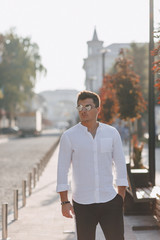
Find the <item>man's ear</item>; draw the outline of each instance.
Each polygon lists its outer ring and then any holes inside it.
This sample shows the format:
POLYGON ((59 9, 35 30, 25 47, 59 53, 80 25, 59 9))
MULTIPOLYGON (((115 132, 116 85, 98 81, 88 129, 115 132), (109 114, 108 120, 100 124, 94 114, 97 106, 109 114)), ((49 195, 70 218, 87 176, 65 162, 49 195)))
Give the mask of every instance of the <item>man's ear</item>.
POLYGON ((98 114, 99 114, 101 110, 101 106, 100 106, 96 109, 98 110, 98 114))

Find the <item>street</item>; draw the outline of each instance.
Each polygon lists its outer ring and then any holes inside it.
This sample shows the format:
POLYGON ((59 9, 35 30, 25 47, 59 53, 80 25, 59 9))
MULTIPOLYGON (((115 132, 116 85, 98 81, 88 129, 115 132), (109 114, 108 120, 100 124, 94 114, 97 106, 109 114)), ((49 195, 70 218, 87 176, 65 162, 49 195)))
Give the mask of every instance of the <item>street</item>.
MULTIPOLYGON (((9 139, 5 138, 0 138, 0 195, 1 203, 5 201, 12 202, 12 192, 14 188, 21 188, 21 184, 22 180, 26 179, 27 175, 50 148, 59 137, 62 131, 54 129, 50 129, 52 130, 47 130, 43 131, 42 135, 38 137, 17 138, 13 137, 9 139)), ((156 148, 156 185, 160 185, 160 162, 159 158, 160 154, 160 148, 156 148)), ((147 166, 148 164, 148 149, 146 144, 142 152, 142 157, 144 165, 147 166)), ((126 160, 128 160, 128 145, 124 145, 124 151, 126 156, 126 160)))
MULTIPOLYGON (((6 138, 0 138, 0 204, 5 203, 3 202, 8 202, 9 206, 9 210, 12 210, 13 202, 13 189, 18 189, 20 194, 22 186, 22 180, 27 180, 28 174, 30 172, 32 172, 33 168, 45 154, 58 140, 62 132, 55 129, 51 130, 45 130, 40 137, 36 137, 18 138, 12 137, 8 139, 6 138)), ((159 158, 160 154, 160 148, 156 148, 156 185, 160 185, 160 162, 159 158)), ((148 166, 148 150, 147 146, 145 146, 142 153, 142 157, 144 165, 148 166)), ((128 160, 128 146, 124 146, 124 151, 126 156, 126 160, 128 160)))
MULTIPOLYGON (((13 223, 9 225, 9 237, 12 239, 17 240, 21 239, 26 240, 30 239, 33 240, 49 239, 62 240, 76 240, 77 238, 75 232, 75 224, 73 219, 64 218, 61 212, 61 208, 59 196, 55 191, 56 187, 56 175, 58 152, 58 147, 57 147, 40 179, 37 184, 36 188, 33 189, 33 193, 27 200, 27 205, 19 211, 19 217, 18 221, 14 221, 13 223)), ((151 240, 149 239, 159 240, 160 231, 155 231, 151 230, 145 231, 132 231, 132 226, 146 225, 151 226, 154 222, 152 216, 125 216, 124 219, 125 235, 125 239, 130 240, 151 240)), ((101 229, 99 225, 98 225, 96 233, 96 240, 104 240, 104 236, 101 229)), ((71 171, 69 174, 69 182, 71 179, 71 171)), ((69 191, 69 199, 71 199, 71 191, 69 191)))

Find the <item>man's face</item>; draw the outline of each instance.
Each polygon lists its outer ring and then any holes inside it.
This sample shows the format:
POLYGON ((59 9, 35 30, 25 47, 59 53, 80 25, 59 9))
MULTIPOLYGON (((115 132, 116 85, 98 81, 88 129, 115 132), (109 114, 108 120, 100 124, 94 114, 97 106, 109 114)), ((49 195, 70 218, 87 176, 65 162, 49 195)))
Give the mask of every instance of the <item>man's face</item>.
POLYGON ((99 107, 95 107, 95 103, 94 105, 93 99, 89 98, 88 98, 84 100, 79 100, 78 105, 78 106, 81 105, 83 106, 82 111, 79 111, 79 115, 81 122, 85 122, 97 120, 97 116, 99 112, 100 107, 99 109, 99 107), (88 111, 84 108, 89 106, 91 106, 91 110, 89 111, 88 111))

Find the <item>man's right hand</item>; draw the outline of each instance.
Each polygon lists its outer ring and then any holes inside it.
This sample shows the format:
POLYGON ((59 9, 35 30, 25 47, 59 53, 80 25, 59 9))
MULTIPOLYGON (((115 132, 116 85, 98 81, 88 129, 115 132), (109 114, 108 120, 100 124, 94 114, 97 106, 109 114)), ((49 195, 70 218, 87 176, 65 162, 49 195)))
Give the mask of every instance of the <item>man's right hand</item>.
POLYGON ((62 215, 65 217, 69 218, 73 218, 74 212, 73 206, 69 203, 65 203, 67 204, 63 204, 62 207, 62 215))

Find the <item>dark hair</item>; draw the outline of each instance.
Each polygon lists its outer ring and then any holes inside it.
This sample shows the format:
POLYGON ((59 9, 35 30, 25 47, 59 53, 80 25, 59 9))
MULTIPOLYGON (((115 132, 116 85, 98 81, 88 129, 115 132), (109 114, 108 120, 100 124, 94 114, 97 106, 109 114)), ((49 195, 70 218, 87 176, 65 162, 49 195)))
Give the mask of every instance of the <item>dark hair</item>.
POLYGON ((88 98, 89 98, 93 99, 93 101, 96 107, 99 107, 100 105, 100 99, 99 95, 94 92, 88 91, 84 90, 86 91, 82 91, 78 94, 77 101, 77 106, 79 101, 80 100, 84 100, 88 98))

